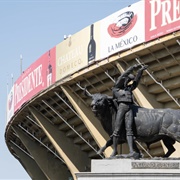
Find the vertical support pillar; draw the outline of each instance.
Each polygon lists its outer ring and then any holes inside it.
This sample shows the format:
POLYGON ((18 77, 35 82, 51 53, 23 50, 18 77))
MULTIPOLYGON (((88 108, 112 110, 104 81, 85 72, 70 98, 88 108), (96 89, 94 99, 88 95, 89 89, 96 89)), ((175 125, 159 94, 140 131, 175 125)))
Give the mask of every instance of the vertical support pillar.
POLYGON ((89 164, 90 167, 90 159, 88 156, 88 154, 82 151, 79 146, 75 145, 72 140, 65 135, 65 133, 61 132, 58 128, 54 126, 41 114, 34 108, 29 108, 31 113, 39 124, 59 154, 63 159, 68 167, 73 177, 76 179, 75 172, 84 171, 85 169, 89 164))
POLYGON ((53 153, 48 152, 47 149, 39 145, 39 143, 35 141, 31 141, 33 140, 24 132, 19 128, 15 126, 13 128, 14 130, 30 153, 34 158, 34 159, 40 168, 43 172, 47 179, 52 180, 50 179, 56 180, 63 179, 67 179, 70 175, 70 174, 67 169, 61 161, 51 154, 53 153))
POLYGON ((25 153, 17 147, 12 143, 9 143, 12 145, 10 146, 14 148, 13 149, 20 158, 18 159, 19 161, 27 172, 31 178, 32 179, 37 179, 46 180, 47 178, 44 174, 42 170, 39 167, 34 159, 30 157, 25 153))
MULTIPOLYGON (((65 86, 61 86, 61 88, 73 106, 74 108, 82 118, 83 123, 85 124, 91 134, 98 145, 100 147, 104 146, 106 142, 109 138, 105 131, 103 130, 102 126, 99 121, 95 116, 91 109, 86 107, 79 99, 75 94, 73 94, 69 88, 65 86)), ((105 153, 104 153, 106 157, 108 157, 110 156, 112 152, 112 148, 110 147, 106 149, 105 153)))

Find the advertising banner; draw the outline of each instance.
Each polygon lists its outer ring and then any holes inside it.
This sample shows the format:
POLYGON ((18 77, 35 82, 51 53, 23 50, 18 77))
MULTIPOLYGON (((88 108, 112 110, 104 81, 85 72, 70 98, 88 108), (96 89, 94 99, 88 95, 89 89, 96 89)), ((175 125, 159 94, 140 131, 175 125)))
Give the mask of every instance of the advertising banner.
POLYGON ((145 12, 144 11, 144 1, 140 1, 115 13, 101 20, 100 34, 101 38, 100 37, 101 51, 101 58, 104 58, 109 56, 120 51, 122 51, 132 47, 141 43, 145 41, 145 30, 144 32, 145 27, 144 20, 144 16, 145 12))
POLYGON ((37 60, 27 69, 21 75, 14 84, 14 111, 15 111, 20 108, 23 104, 29 100, 36 94, 47 87, 55 82, 55 75, 56 71, 55 66, 55 48, 53 48, 47 52, 43 55, 37 60))
POLYGON ((14 114, 14 84, 10 91, 7 98, 7 104, 6 111, 6 115, 7 123, 9 121, 14 114))
POLYGON ((75 34, 71 36, 70 36, 62 42, 57 45, 56 48, 56 80, 58 80, 68 75, 70 75, 82 68, 87 66, 89 61, 96 59, 96 44, 94 35, 95 27, 93 23, 92 25, 87 27, 75 34))
POLYGON ((145 3, 145 11, 146 9, 145 17, 145 21, 146 25, 145 27, 146 37, 145 37, 147 42, 148 41, 159 37, 170 33, 176 31, 180 29, 180 0, 146 0, 145 3))

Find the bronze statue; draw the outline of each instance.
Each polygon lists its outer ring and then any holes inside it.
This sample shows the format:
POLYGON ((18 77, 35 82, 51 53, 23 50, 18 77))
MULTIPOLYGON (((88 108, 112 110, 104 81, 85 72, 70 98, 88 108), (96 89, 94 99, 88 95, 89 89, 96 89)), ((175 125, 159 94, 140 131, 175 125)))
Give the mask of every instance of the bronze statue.
POLYGON ((128 157, 138 156, 133 147, 135 147, 134 140, 134 136, 132 128, 133 122, 133 116, 132 105, 134 104, 132 91, 137 87, 140 80, 143 72, 148 67, 146 66, 142 66, 140 63, 139 65, 135 65, 130 67, 123 73, 119 76, 112 89, 113 94, 113 98, 117 103, 117 112, 115 122, 115 127, 114 131, 112 135, 113 139, 113 151, 111 155, 111 157, 115 156, 118 152, 117 149, 119 132, 121 131, 123 121, 125 121, 126 135, 126 137, 129 148, 130 153, 129 153, 128 157), (138 71, 136 76, 132 75, 132 71, 139 67, 141 67, 138 71), (132 82, 131 83, 131 84, 128 83, 132 82))
MULTIPOLYGON (((180 110, 166 109, 149 109, 138 106, 133 103, 133 99, 130 106, 133 122, 130 118, 130 126, 122 120, 121 129, 119 126, 119 122, 116 122, 116 119, 121 117, 118 117, 118 108, 122 106, 118 106, 119 102, 117 102, 118 96, 109 96, 105 94, 95 93, 97 94, 89 94, 85 88, 86 95, 92 98, 91 106, 92 110, 97 117, 100 121, 105 131, 109 134, 110 138, 107 142, 98 152, 99 154, 103 152, 107 147, 113 145, 113 138, 112 134, 116 133, 117 137, 116 141, 113 148, 114 148, 113 152, 111 156, 116 157, 117 151, 116 149, 117 143, 121 144, 128 141, 128 135, 132 136, 140 142, 145 142, 149 148, 150 143, 151 144, 160 140, 162 140, 164 144, 168 150, 164 157, 169 157, 176 149, 172 146, 176 141, 180 143, 180 110), (128 133, 126 137, 126 131, 129 131, 129 135, 128 133), (124 128, 126 124, 126 129, 124 128), (118 127, 115 126, 118 124, 118 127)), ((135 143, 132 142, 130 149, 130 154, 124 155, 120 155, 120 157, 125 157, 129 158, 131 157, 137 159, 141 157, 140 153, 135 143)), ((136 82, 134 87, 137 87, 138 82, 142 74, 143 70, 147 68, 147 66, 142 66, 142 68, 138 71, 137 76, 136 82)), ((127 86, 130 80, 132 80, 133 75, 130 75, 132 71, 130 69, 129 77, 124 79, 125 87, 127 86)), ((111 89, 116 88, 119 81, 118 79, 114 87, 111 89)), ((133 69, 140 66, 133 66, 133 69)))
POLYGON ((117 111, 115 123, 114 131, 112 135, 113 139, 113 147, 114 145, 113 151, 111 155, 112 157, 116 155, 117 153, 117 149, 119 132, 121 131, 123 121, 125 121, 126 135, 126 137, 129 148, 130 154, 129 152, 129 157, 137 156, 139 155, 135 152, 133 147, 135 146, 134 141, 134 137, 132 127, 133 122, 133 118, 132 105, 134 104, 132 91, 137 87, 140 80, 143 72, 148 67, 146 66, 141 66, 141 64, 137 65, 135 65, 130 67, 123 73, 119 76, 112 89, 113 94, 113 98, 117 103, 117 111), (139 67, 141 67, 138 71, 136 76, 132 75, 132 71, 139 67), (131 83, 131 84, 128 83, 132 82, 131 83))
MULTIPOLYGON (((150 109, 144 108, 133 104, 132 110, 133 108, 133 115, 134 119, 133 128, 134 136, 139 142, 143 142, 149 145, 160 140, 163 140, 163 142, 169 151, 163 157, 169 157, 176 149, 172 146, 176 141, 180 142, 180 110, 166 109, 150 109)), ((105 131, 111 136, 114 129, 113 125, 114 123, 117 110, 114 104, 112 97, 108 96, 104 94, 91 94, 92 101, 91 106, 92 110, 100 121, 105 131)), ((118 140, 119 144, 126 142, 125 126, 120 133, 118 140)), ((114 143, 111 137, 104 146, 100 149, 98 153, 102 153, 107 147, 114 143)), ((141 157, 139 153, 139 156, 138 155, 131 157, 136 159, 141 157)), ((138 149, 135 149, 138 154, 139 152, 138 149)), ((122 156, 125 157, 127 156, 122 156)))

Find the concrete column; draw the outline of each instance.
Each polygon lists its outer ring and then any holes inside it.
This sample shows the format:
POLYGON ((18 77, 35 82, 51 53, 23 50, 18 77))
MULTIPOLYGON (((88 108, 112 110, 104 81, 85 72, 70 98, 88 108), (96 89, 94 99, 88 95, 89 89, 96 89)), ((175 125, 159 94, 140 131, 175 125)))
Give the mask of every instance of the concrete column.
MULTIPOLYGON (((104 130, 98 119, 96 118, 94 114, 91 110, 90 108, 89 108, 82 102, 80 100, 69 88, 65 86, 61 86, 62 89, 65 94, 73 106, 74 108, 82 118, 83 123, 84 123, 91 134, 98 145, 100 147, 104 146, 106 142, 109 138, 109 137, 105 131, 104 130)), ((107 158, 108 157, 110 156, 112 152, 112 148, 110 147, 108 148, 107 148, 104 154, 107 158)))
POLYGON ((41 170, 42 170, 47 179, 52 180, 67 179, 71 176, 66 167, 59 159, 55 158, 55 156, 45 148, 39 145, 40 144, 36 141, 33 141, 24 131, 19 128, 15 126, 13 128, 17 135, 18 135, 22 142, 33 157, 36 162, 41 170))
POLYGON ((47 119, 34 108, 29 108, 32 114, 36 120, 40 125, 43 130, 53 145, 59 154, 63 159, 68 167, 75 180, 76 178, 74 173, 77 172, 81 171, 85 171, 85 169, 88 165, 90 168, 90 158, 89 158, 87 153, 83 152, 80 148, 80 147, 74 144, 72 139, 68 138, 65 134, 58 129, 58 127, 53 126, 52 123, 50 123, 48 119, 47 119))
POLYGON ((19 157, 20 158, 17 158, 27 172, 31 178, 31 179, 38 180, 38 179, 41 180, 46 180, 47 178, 44 174, 42 170, 39 167, 35 160, 29 156, 12 143, 10 141, 11 146, 15 152, 19 157))

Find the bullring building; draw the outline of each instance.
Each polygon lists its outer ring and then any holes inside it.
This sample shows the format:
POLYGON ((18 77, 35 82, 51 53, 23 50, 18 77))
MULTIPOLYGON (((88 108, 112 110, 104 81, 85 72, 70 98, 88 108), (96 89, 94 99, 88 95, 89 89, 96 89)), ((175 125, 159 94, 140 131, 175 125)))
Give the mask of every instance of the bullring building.
MULTIPOLYGON (((24 168, 32 179, 49 179, 53 180, 60 179, 76 179, 76 173, 81 172, 89 172, 91 168, 91 159, 101 159, 109 157, 112 152, 112 147, 107 148, 102 155, 97 154, 98 149, 103 146, 109 138, 98 119, 92 111, 90 106, 92 99, 84 95, 82 88, 86 87, 91 94, 100 93, 112 96, 112 87, 116 78, 130 66, 139 63, 148 65, 148 69, 144 72, 139 85, 134 91, 135 100, 140 106, 152 109, 163 109, 167 108, 180 109, 180 10, 180 4, 178 0, 160 1, 145 0, 147 1, 140 1, 128 7, 122 9, 68 37, 45 53, 27 68, 15 82, 7 97, 7 125, 5 133, 5 138, 7 146, 10 152, 19 162, 24 168)), ((152 156, 163 156, 167 150, 161 140, 151 144, 149 154, 152 156)), ((125 153, 128 149, 126 144, 119 145, 119 153, 125 153)), ((175 151, 170 157, 180 157, 179 151, 175 151)), ((175 142, 174 146, 176 150, 180 148, 179 142, 175 142)), ((145 157, 150 158, 146 153, 142 150, 145 157)), ((145 144, 140 144, 146 149, 145 144)))

